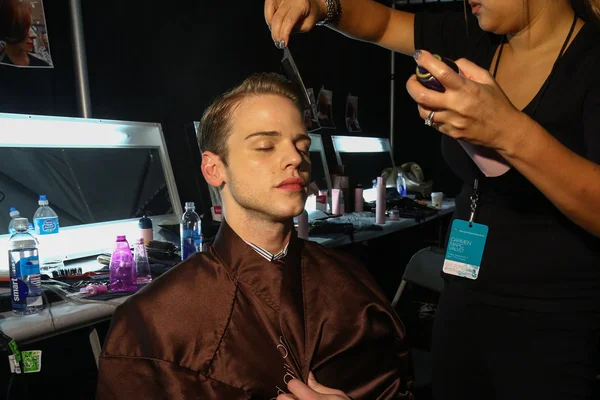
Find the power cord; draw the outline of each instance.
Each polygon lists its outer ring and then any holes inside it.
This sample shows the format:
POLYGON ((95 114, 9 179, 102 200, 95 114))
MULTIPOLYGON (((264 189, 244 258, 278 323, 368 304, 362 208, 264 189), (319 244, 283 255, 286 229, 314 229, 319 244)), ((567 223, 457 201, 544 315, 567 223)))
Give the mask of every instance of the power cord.
POLYGON ((0 204, 3 200, 4 202, 5 197, 6 197, 4 193, 1 191, 0 192, 0 204))

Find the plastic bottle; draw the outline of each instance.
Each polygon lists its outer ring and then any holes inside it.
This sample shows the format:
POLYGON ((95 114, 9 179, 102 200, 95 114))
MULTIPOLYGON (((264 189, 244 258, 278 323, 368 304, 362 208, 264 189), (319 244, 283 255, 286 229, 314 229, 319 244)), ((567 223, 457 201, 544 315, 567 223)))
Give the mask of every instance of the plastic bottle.
POLYGON ((354 211, 357 212, 362 212, 363 210, 363 188, 361 184, 358 184, 356 188, 355 189, 355 204, 354 211))
MULTIPOLYGON (((8 226, 8 233, 12 235, 12 234, 16 232, 14 228, 14 219, 20 217, 20 212, 14 207, 10 207, 9 212, 11 219, 8 226)), ((28 229, 33 235, 35 232, 35 228, 34 228, 32 223, 30 221, 28 224, 29 228, 28 229)))
POLYGON ((124 292, 137 290, 135 266, 129 243, 124 235, 120 236, 117 236, 110 262, 110 288, 111 292, 124 292))
POLYGON ((12 307, 13 313, 20 315, 27 315, 41 312, 43 309, 43 305, 39 263, 38 254, 38 242, 28 231, 28 220, 25 218, 15 218, 14 223, 14 228, 16 232, 9 238, 8 250, 12 307))
POLYGON ((151 272, 144 239, 140 237, 136 242, 134 246, 134 260, 136 271, 136 281, 138 285, 150 283, 152 280, 151 272))
POLYGON ((309 222, 308 224, 309 217, 308 213, 306 210, 302 210, 304 211, 298 216, 298 227, 297 232, 300 239, 308 240, 309 234, 309 222))
POLYGON ((396 184, 398 193, 399 193, 401 197, 407 197, 406 181, 404 176, 402 172, 399 172, 397 178, 396 184))
POLYGON ((138 225, 138 226, 140 230, 140 237, 144 239, 144 242, 147 246, 153 239, 153 227, 152 220, 146 216, 145 216, 139 220, 138 225))
POLYGON ((11 235, 15 233, 16 231, 14 228, 14 219, 20 217, 20 214, 18 210, 14 207, 10 207, 9 211, 9 215, 11 219, 8 226, 8 233, 11 235))
POLYGON ((193 254, 202 251, 201 222, 199 215, 195 211, 195 206, 194 202, 185 202, 185 212, 182 217, 180 224, 181 252, 181 259, 185 260, 193 254))
POLYGON ((33 219, 37 238, 39 242, 40 258, 40 269, 42 273, 50 275, 53 270, 64 267, 62 250, 63 246, 60 240, 59 231, 59 220, 57 215, 53 209, 49 206, 49 203, 45 195, 40 195, 38 203, 39 207, 35 213, 33 219))
POLYGON ((385 213, 387 204, 386 201, 386 185, 384 177, 377 177, 376 208, 376 224, 385 224, 385 213))

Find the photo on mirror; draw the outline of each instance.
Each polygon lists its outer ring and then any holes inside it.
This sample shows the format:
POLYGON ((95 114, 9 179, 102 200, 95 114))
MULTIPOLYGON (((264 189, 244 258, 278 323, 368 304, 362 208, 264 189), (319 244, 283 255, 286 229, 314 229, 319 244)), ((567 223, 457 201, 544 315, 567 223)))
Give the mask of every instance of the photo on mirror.
POLYGON ((53 68, 51 56, 43 3, 42 0, 0 0, 0 65, 28 68, 53 68))
POLYGON ((322 128, 331 129, 335 129, 335 125, 332 114, 332 91, 324 89, 324 87, 322 87, 319 92, 317 104, 317 115, 318 121, 322 128))
POLYGON ((358 120, 358 97, 353 95, 349 94, 346 99, 346 127, 349 132, 362 132, 358 120))
POLYGON ((310 108, 305 110, 304 119, 306 127, 309 132, 313 132, 322 129, 317 118, 317 107, 313 88, 307 88, 306 91, 310 104, 310 108))

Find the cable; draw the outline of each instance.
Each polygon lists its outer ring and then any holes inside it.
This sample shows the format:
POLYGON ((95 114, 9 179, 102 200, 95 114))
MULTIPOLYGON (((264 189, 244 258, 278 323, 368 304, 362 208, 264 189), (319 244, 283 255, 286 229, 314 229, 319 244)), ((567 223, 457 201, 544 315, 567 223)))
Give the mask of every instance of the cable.
POLYGON ((51 309, 52 307, 52 303, 49 301, 47 296, 42 289, 42 296, 45 301, 47 305, 47 308, 51 318, 52 327, 54 331, 56 331, 56 327, 54 317, 51 309))
POLYGON ((0 203, 4 200, 6 196, 5 195, 1 190, 0 192, 0 203))
POLYGON ((10 399, 10 395, 13 382, 16 374, 13 373, 12 372, 7 385, 7 389, 5 399, 8 400, 10 399))

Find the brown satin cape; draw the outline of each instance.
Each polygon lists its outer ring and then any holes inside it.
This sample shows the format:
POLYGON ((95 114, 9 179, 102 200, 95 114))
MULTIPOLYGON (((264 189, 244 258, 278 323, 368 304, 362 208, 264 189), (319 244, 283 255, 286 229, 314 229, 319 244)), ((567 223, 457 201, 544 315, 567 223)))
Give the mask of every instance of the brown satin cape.
POLYGON ((130 298, 116 310, 101 357, 97 395, 97 399, 272 399, 287 390, 286 384, 293 376, 306 381, 310 370, 321 384, 344 391, 354 399, 374 399, 411 398, 401 387, 401 374, 405 368, 406 354, 402 348, 403 327, 388 302, 363 266, 346 254, 292 236, 284 266, 281 270, 253 250, 224 222, 210 250, 194 256, 179 265, 130 298))

